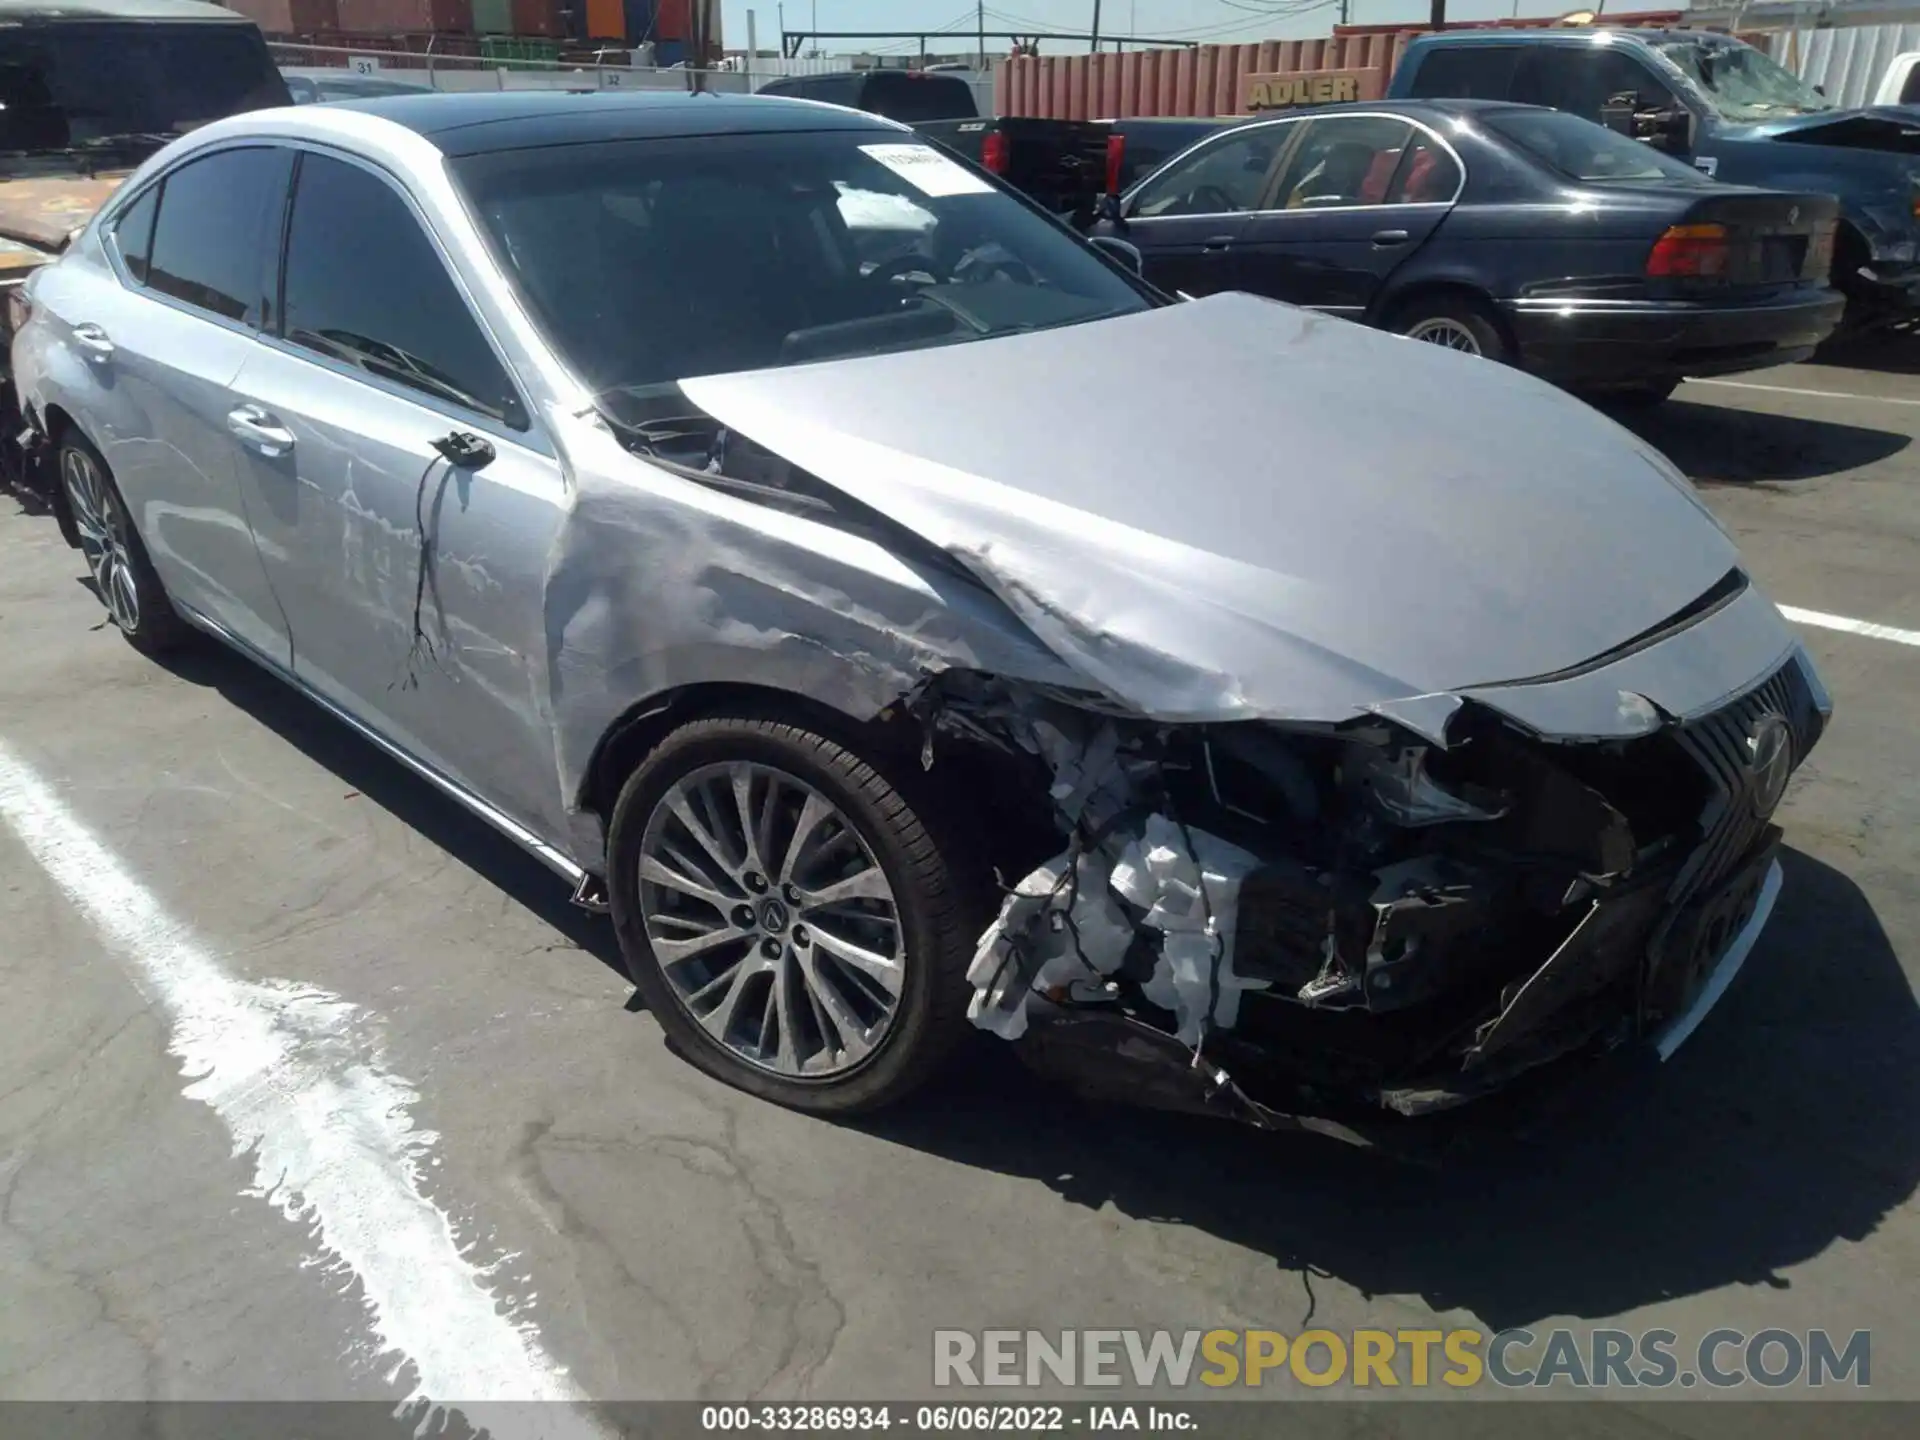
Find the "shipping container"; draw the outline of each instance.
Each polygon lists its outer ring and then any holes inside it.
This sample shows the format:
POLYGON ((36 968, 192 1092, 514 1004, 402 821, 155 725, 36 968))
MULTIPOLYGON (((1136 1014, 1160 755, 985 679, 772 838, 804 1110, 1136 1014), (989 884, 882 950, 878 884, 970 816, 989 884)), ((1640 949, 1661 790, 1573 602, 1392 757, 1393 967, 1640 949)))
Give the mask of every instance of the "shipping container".
POLYGON ((262 31, 271 36, 307 35, 340 28, 337 0, 226 0, 227 7, 252 20, 262 31))
POLYGON ((654 40, 659 41, 676 41, 686 43, 692 40, 692 0, 657 0, 655 8, 654 40))
POLYGON ((654 66, 667 70, 681 64, 688 58, 685 43, 678 39, 663 39, 653 41, 654 55, 654 66))
POLYGON ((586 29, 585 38, 594 42, 609 41, 624 43, 627 39, 624 0, 585 0, 584 6, 586 29))
POLYGON ((467 34, 473 30, 472 0, 339 0, 339 26, 344 31, 367 33, 430 33, 467 34))
POLYGON ((512 34, 522 36, 559 38, 567 34, 560 0, 511 0, 512 16, 512 34))
MULTIPOLYGON (((996 68, 995 110, 999 115, 1086 120, 1143 116, 1209 116, 1247 113, 1248 77, 1338 72, 1359 78, 1363 95, 1382 96, 1408 43, 1431 27, 1393 24, 1336 26, 1331 37, 1123 52, 1010 58, 996 68)), ((1661 11, 1606 16, 1608 27, 1667 26, 1678 22, 1681 11, 1661 11)), ((1443 29, 1538 28, 1554 24, 1551 20, 1522 20, 1450 23, 1443 29)))
POLYGON ((479 52, 482 58, 492 65, 510 68, 521 65, 536 68, 559 59, 561 46, 557 41, 529 37, 488 35, 482 37, 479 43, 479 52))
POLYGON ((656 0, 623 0, 626 37, 631 44, 638 45, 652 42, 656 37, 657 8, 656 0))
POLYGON ((511 35, 514 31, 512 0, 473 0, 473 27, 476 33, 484 35, 511 35))

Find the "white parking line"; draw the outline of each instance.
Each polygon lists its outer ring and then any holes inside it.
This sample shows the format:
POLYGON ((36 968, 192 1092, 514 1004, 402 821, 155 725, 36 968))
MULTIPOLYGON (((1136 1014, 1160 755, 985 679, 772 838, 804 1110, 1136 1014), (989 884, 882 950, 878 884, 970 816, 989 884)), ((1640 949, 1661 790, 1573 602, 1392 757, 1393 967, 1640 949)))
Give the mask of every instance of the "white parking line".
POLYGON ((1866 402, 1908 406, 1920 406, 1920 399, 1872 395, 1807 388, 1791 387, 1716 379, 1691 379, 1685 382, 1690 385, 1705 385, 1816 398, 1866 402))
POLYGON ((1832 614, 1783 605, 1778 607, 1782 615, 1791 622, 1829 629, 1906 645, 1920 647, 1920 631, 1903 629, 1832 614))
MULTIPOLYGON (((255 1194, 314 1235, 327 1270, 359 1280, 376 1351, 398 1375, 411 1365, 414 1385, 408 1404, 581 1399, 526 1323, 513 1320, 489 1285, 492 1271, 469 1262, 448 1216, 421 1192, 420 1176, 435 1136, 414 1129, 408 1112, 418 1097, 412 1084, 388 1070, 359 1008, 324 990, 284 981, 252 982, 230 976, 81 823, 32 769, 0 743, 0 817, 62 891, 131 966, 136 983, 168 1015, 173 1053, 189 1081, 183 1093, 212 1107, 231 1133, 235 1155, 252 1155, 255 1194)), ((527 1433, 599 1436, 599 1428, 578 1411, 550 1406, 527 1433)))

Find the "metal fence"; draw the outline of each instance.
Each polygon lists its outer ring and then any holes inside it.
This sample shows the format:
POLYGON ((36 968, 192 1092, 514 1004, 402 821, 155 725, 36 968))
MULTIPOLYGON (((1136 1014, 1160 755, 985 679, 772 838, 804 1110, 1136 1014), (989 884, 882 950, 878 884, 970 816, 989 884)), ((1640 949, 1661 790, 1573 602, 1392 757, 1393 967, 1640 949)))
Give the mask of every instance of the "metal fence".
MULTIPOLYGON (((447 91, 553 89, 571 91, 620 90, 710 91, 717 93, 750 93, 782 75, 831 73, 848 65, 831 59, 787 61, 762 56, 749 70, 744 63, 701 70, 679 67, 664 69, 631 64, 632 51, 607 50, 560 60, 546 60, 519 55, 454 53, 426 46, 418 50, 369 46, 338 47, 291 41, 269 41, 269 49, 280 68, 300 70, 339 70, 447 91)), ((991 72, 953 72, 971 85, 981 114, 993 114, 994 82, 991 72)))

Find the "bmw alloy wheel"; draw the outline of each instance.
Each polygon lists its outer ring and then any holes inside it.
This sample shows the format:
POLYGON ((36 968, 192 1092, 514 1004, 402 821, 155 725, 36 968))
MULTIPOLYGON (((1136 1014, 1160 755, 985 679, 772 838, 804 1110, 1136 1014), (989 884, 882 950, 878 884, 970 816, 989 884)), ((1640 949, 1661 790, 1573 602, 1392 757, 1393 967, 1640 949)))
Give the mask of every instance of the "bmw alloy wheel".
POLYGON ((743 1062, 787 1079, 822 1080, 843 1076, 862 1066, 886 1035, 899 1010, 906 968, 901 918, 893 889, 868 844, 836 806, 809 783, 767 764, 737 761, 694 769, 667 789, 650 814, 640 846, 639 891, 646 938, 678 1004, 717 1042, 743 1062))
POLYGON ((1460 320, 1447 316, 1435 316, 1422 320, 1411 327, 1404 333, 1410 338, 1464 353, 1480 356, 1484 353, 1478 339, 1470 328, 1460 320))
POLYGON ((81 549, 99 594, 115 624, 124 632, 133 633, 140 623, 140 605, 123 510, 96 463, 84 450, 70 446, 62 454, 62 479, 81 549))

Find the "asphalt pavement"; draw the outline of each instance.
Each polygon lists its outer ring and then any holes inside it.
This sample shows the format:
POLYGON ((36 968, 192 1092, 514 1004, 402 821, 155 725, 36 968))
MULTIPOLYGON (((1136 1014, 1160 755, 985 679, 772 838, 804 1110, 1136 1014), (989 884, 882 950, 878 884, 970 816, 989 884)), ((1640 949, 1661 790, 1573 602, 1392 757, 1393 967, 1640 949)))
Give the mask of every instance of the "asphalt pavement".
MULTIPOLYGON (((1920 1009, 1920 340, 1862 355, 1689 386, 1634 425, 1695 477, 1770 596, 1797 617, 1838 706, 1833 727, 1788 794, 1784 890, 1772 923, 1721 1005, 1669 1065, 1583 1097, 1551 1124, 1434 1170, 1400 1166, 1331 1142, 1078 1103, 1035 1082, 984 1035, 910 1107, 855 1125, 805 1119, 725 1089, 673 1056, 630 994, 606 924, 573 909, 551 875, 333 720, 212 644, 161 666, 115 635, 49 517, 0 495, 0 776, 10 787, 0 865, 0 1400, 639 1399, 929 1398, 935 1329, 1585 1329, 1872 1333, 1871 1397, 1919 1400, 1920 1009), (317 1140, 340 1114, 361 1127, 335 1150, 317 1140)), ((1637 1424, 1694 1433, 1703 1408, 1641 1405, 1637 1424)))

